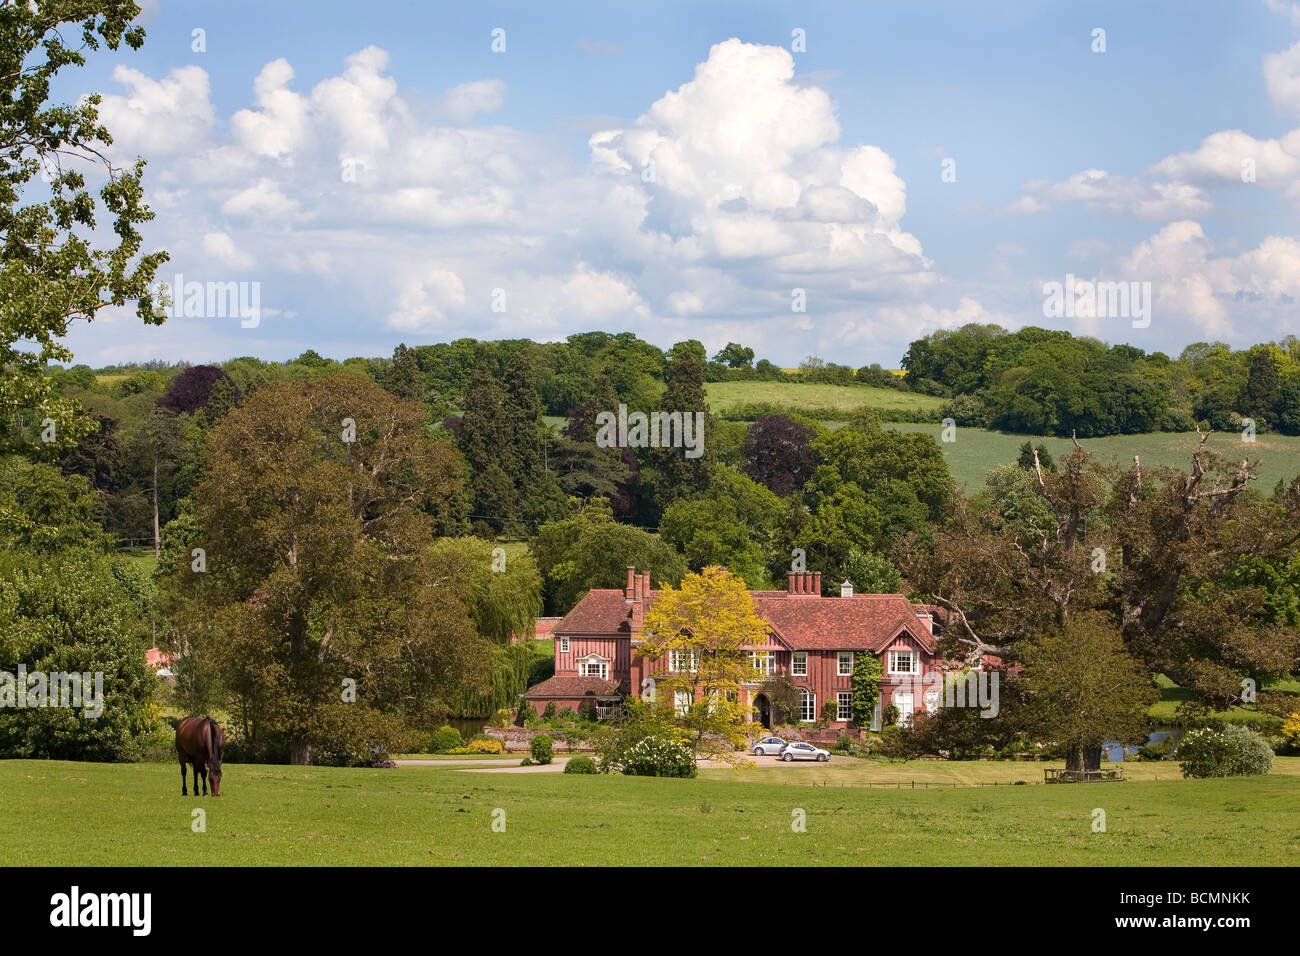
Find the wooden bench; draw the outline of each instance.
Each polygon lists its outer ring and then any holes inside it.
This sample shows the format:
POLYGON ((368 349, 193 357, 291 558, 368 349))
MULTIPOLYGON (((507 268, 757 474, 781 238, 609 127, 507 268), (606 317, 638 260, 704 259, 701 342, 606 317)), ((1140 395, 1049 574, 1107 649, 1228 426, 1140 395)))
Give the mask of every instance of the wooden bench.
POLYGON ((1123 781, 1123 769, 1091 770, 1071 770, 1045 769, 1045 783, 1070 783, 1123 781))

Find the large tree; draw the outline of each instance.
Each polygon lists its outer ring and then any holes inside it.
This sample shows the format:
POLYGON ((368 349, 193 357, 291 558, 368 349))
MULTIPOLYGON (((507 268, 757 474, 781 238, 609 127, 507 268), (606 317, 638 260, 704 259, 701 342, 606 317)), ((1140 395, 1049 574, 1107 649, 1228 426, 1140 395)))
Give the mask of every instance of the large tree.
POLYGON ((359 376, 338 374, 308 384, 287 382, 267 385, 217 423, 210 440, 210 473, 194 495, 200 547, 206 551, 206 572, 193 574, 187 553, 172 580, 188 599, 176 616, 178 640, 195 631, 218 633, 224 683, 236 694, 236 709, 246 733, 287 736, 292 763, 310 763, 317 741, 334 750, 355 743, 358 735, 385 736, 393 718, 415 725, 446 712, 445 700, 467 683, 484 682, 490 645, 477 635, 467 607, 438 576, 445 565, 431 555, 433 512, 457 491, 463 473, 454 449, 426 437, 420 405, 399 399, 359 376), (355 702, 340 692, 355 681, 355 702))
MULTIPOLYGON (((1192 453, 1189 473, 1172 468, 1144 470, 1138 457, 1129 468, 1103 468, 1080 446, 1059 461, 1056 475, 1039 468, 1032 472, 1040 505, 1018 507, 1015 520, 994 519, 959 501, 930 546, 918 538, 903 548, 903 567, 910 581, 929 599, 949 609, 952 616, 946 639, 950 650, 962 649, 973 663, 986 653, 1019 660, 1026 638, 1066 630, 1075 615, 1097 612, 1122 636, 1125 649, 1154 673, 1162 672, 1210 702, 1224 704, 1240 696, 1243 678, 1260 680, 1295 667, 1300 640, 1294 629, 1268 617, 1264 592, 1250 587, 1221 588, 1214 584, 1253 554, 1269 560, 1292 553, 1300 536, 1300 480, 1269 501, 1246 492, 1257 463, 1222 461, 1207 449, 1204 436, 1192 453)), ((1100 759, 1100 746, 1089 745, 1072 757, 1093 768, 1100 759)))
POLYGON ((101 310, 138 301, 138 314, 146 323, 160 323, 149 287, 159 266, 168 259, 162 251, 142 255, 140 225, 153 217, 142 198, 143 159, 122 170, 107 157, 112 135, 98 120, 99 94, 83 97, 76 105, 48 103, 51 87, 62 70, 86 64, 86 51, 141 47, 145 31, 131 22, 141 9, 131 0, 43 0, 39 3, 0 3, 0 348, 0 447, 22 444, 25 437, 11 426, 19 411, 55 421, 54 442, 69 447, 95 426, 93 420, 78 419, 76 402, 55 394, 52 380, 42 375, 47 363, 71 360, 72 354, 62 340, 74 320, 93 320, 101 310), (35 202, 41 191, 38 176, 49 182, 49 196, 35 202))

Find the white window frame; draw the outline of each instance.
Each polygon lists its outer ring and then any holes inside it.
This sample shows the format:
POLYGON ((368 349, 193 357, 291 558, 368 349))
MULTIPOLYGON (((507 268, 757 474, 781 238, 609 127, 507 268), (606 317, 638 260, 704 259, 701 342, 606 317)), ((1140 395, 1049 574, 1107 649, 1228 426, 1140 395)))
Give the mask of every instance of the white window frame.
POLYGON ((560 653, 568 653, 570 649, 569 642, 569 638, 563 635, 560 639, 560 653))
POLYGON ((771 676, 775 671, 775 653, 768 651, 751 651, 750 656, 751 664, 754 669, 765 676, 771 676))
POLYGON ((698 671, 699 657, 698 650, 692 649, 669 649, 669 670, 674 673, 688 673, 693 674, 698 671), (684 661, 687 665, 684 669, 681 665, 684 661))
POLYGON ((577 662, 578 666, 579 676, 593 676, 604 680, 608 680, 610 660, 601 657, 597 654, 593 653, 577 662), (597 668, 597 672, 593 673, 589 668, 597 668))
POLYGON ((816 721, 816 694, 805 688, 800 688, 801 692, 800 708, 801 716, 801 722, 810 723, 816 721))
POLYGON ((837 720, 850 721, 852 718, 852 692, 837 692, 837 720))
POLYGON ((837 676, 852 676, 855 662, 855 654, 851 651, 839 651, 837 654, 837 676), (847 670, 845 666, 847 658, 847 670))
POLYGON ((890 650, 889 655, 889 673, 913 675, 919 673, 920 665, 918 652, 911 650, 890 650), (899 670, 898 665, 899 657, 906 655, 910 663, 908 670, 899 670))
POLYGON ((791 676, 807 676, 808 670, 808 656, 806 651, 796 651, 792 653, 791 676))
POLYGON ((694 696, 692 692, 688 690, 679 690, 674 693, 674 709, 678 716, 685 716, 694 702, 694 696))

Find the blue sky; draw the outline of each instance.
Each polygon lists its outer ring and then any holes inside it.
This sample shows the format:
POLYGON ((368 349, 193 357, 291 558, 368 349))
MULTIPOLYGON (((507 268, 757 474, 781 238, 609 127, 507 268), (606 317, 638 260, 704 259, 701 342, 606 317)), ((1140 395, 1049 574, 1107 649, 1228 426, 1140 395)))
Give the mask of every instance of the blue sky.
POLYGON ((248 354, 282 360, 309 348, 338 358, 459 337, 556 339, 583 329, 631 330, 662 346, 692 336, 714 349, 733 339, 786 366, 811 353, 846 364, 895 364, 913 337, 972 321, 1045 325, 1176 354, 1188 342, 1220 338, 1240 346, 1297 331, 1300 264, 1300 6, 1281 0, 1227 3, 489 3, 191 3, 151 0, 143 14, 149 36, 142 51, 99 57, 62 83, 63 97, 100 90, 117 159, 148 158, 147 193, 158 214, 146 238, 174 255, 163 276, 210 282, 259 282, 263 316, 253 329, 230 317, 177 317, 154 329, 123 313, 71 333, 76 359, 93 365, 150 358, 208 361, 248 354), (1042 285, 1066 277, 1151 284, 1151 323, 1143 329, 1122 317, 1044 318, 1042 285), (792 289, 803 288, 807 311, 791 311, 792 289), (505 29, 505 52, 492 51, 493 29, 505 29), (1095 28, 1105 30, 1105 52, 1093 52, 1095 28), (791 50, 794 29, 806 36, 806 50, 791 50))

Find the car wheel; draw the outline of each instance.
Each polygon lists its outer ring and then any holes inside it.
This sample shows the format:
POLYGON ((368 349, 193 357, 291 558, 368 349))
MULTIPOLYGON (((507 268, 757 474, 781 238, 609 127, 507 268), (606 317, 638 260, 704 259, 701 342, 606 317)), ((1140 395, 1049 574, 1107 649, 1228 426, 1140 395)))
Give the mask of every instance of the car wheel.
POLYGON ((817 759, 821 762, 825 762, 829 759, 827 755, 819 755, 817 759))
POLYGON ((756 756, 763 756, 763 751, 760 747, 755 747, 752 753, 756 756))
POLYGON ((788 754, 789 753, 780 755, 782 760, 788 762, 792 760, 792 755, 788 754))

